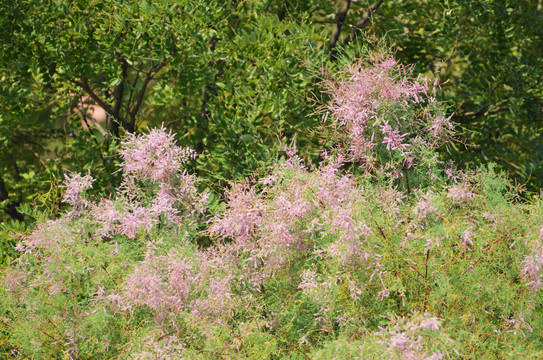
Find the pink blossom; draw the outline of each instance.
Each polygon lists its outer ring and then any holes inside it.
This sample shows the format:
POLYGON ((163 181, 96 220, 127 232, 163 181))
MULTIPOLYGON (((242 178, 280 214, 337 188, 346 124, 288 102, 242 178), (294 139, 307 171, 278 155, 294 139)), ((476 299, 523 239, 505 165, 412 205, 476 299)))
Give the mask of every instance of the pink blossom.
POLYGON ((348 67, 334 78, 328 77, 323 84, 331 99, 326 108, 328 112, 322 117, 328 119, 329 115, 333 120, 330 127, 332 139, 336 141, 339 151, 343 153, 349 161, 360 162, 362 167, 370 171, 381 159, 376 144, 385 144, 388 152, 399 150, 402 164, 406 168, 410 168, 414 165, 418 148, 433 148, 450 139, 453 129, 450 118, 445 116, 433 97, 428 96, 429 85, 428 78, 419 76, 416 80, 411 77, 412 69, 401 65, 392 57, 387 55, 377 55, 369 58, 368 64, 361 61, 348 67), (414 110, 414 104, 421 108, 420 112, 414 110))
POLYGON ((358 287, 358 283, 357 285, 356 281, 349 281, 349 290, 351 294, 352 295, 350 295, 353 300, 360 300, 360 296, 362 293, 362 292, 358 287))
POLYGON ((468 245, 468 244, 472 246, 474 245, 472 239, 474 235, 469 229, 463 232, 460 237, 461 239, 459 246, 460 245, 462 253, 464 253, 467 251, 473 251, 468 245))
POLYGON ((8 292, 18 292, 24 289, 27 278, 25 272, 19 269, 10 269, 6 271, 1 278, 1 282, 5 285, 8 292))
POLYGON ((73 236, 67 224, 68 220, 61 218, 54 220, 49 220, 43 223, 39 224, 33 232, 27 236, 23 238, 22 245, 24 245, 24 249, 25 253, 32 253, 36 249, 50 250, 53 254, 55 249, 59 249, 71 241, 73 241, 73 236))
POLYGON ((161 187, 153 200, 149 210, 157 215, 164 214, 165 217, 171 221, 175 221, 178 220, 178 215, 180 211, 174 207, 178 197, 175 196, 175 190, 169 186, 165 184, 161 184, 161 187))
POLYGON ((431 200, 432 192, 429 192, 421 197, 418 201, 413 211, 419 219, 425 219, 428 215, 429 213, 438 211, 437 210, 437 208, 432 204, 431 200))
POLYGON ((427 317, 423 320, 422 320, 420 325, 421 329, 439 330, 441 326, 441 322, 435 317, 427 317))
POLYGON ((384 125, 381 126, 381 132, 385 135, 383 138, 383 143, 387 145, 387 150, 391 151, 392 150, 401 150, 402 152, 410 145, 403 143, 404 138, 407 134, 400 135, 399 130, 392 130, 391 126, 388 123, 388 121, 385 121, 384 125))
POLYGON ((119 152, 123 160, 121 166, 124 171, 124 176, 136 178, 140 180, 148 180, 154 183, 171 183, 172 177, 182 169, 182 165, 197 155, 193 150, 176 146, 174 136, 171 132, 167 133, 163 127, 159 129, 153 129, 148 134, 140 135, 128 134, 128 139, 122 143, 122 148, 119 152))
POLYGON ((457 169, 456 165, 453 160, 449 160, 448 165, 449 166, 445 169, 445 173, 448 177, 448 178, 453 180, 454 181, 458 180, 462 175, 463 174, 459 171, 457 169))
POLYGON ((411 341, 404 333, 400 333, 398 334, 394 334, 390 339, 390 344, 391 346, 396 348, 401 351, 405 351, 408 347, 411 341))
POLYGON ((382 328, 378 335, 385 338, 379 342, 387 346, 385 351, 391 358, 396 357, 403 359, 414 360, 438 360, 442 359, 442 353, 439 351, 434 352, 429 355, 426 348, 427 338, 420 331, 429 330, 439 331, 441 327, 441 323, 436 317, 432 317, 426 312, 424 316, 416 315, 411 318, 400 317, 394 320, 387 328, 382 328))
POLYGON ((137 233, 141 230, 150 231, 152 228, 158 221, 154 215, 146 208, 138 205, 132 205, 129 212, 125 213, 123 217, 120 219, 120 223, 118 226, 118 232, 130 238, 134 239, 137 233))
POLYGON ((435 117, 429 129, 433 137, 437 139, 446 137, 451 135, 453 130, 454 130, 454 126, 450 120, 454 114, 451 114, 448 118, 438 113, 435 117))
POLYGON ((437 238, 428 238, 425 245, 425 252, 429 252, 432 247, 440 247, 441 245, 441 239, 437 238))
POLYGON ((448 187, 448 192, 447 197, 451 199, 454 203, 459 204, 472 201, 475 199, 476 195, 472 192, 468 183, 458 183, 460 184, 455 184, 448 187))
POLYGON ((206 194, 200 194, 197 189, 195 176, 188 174, 182 165, 195 155, 192 150, 182 148, 176 145, 172 133, 167 133, 165 128, 151 130, 149 134, 139 136, 131 134, 123 144, 123 148, 120 152, 124 161, 121 166, 124 170, 125 178, 120 191, 115 201, 107 199, 103 201, 93 208, 92 215, 97 222, 103 224, 100 233, 101 237, 112 236, 116 234, 123 234, 133 239, 138 233, 143 231, 148 232, 162 220, 161 216, 173 223, 198 216, 204 212, 207 202, 206 194), (156 184, 152 186, 141 184, 146 181, 156 184), (152 189, 151 193, 148 188, 142 193, 142 185, 152 189))
POLYGON ((236 185, 227 193, 229 201, 229 209, 219 218, 214 219, 213 223, 210 227, 210 233, 214 236, 221 236, 227 238, 231 238, 239 242, 240 246, 249 242, 262 221, 264 208, 263 200, 256 192, 254 188, 250 187, 246 184, 236 185))
POLYGON ((169 287, 172 292, 177 296, 179 300, 188 299, 192 285, 196 277, 192 270, 190 265, 186 261, 182 260, 175 259, 174 261, 172 258, 168 264, 168 270, 169 272, 168 277, 169 287))
POLYGON ((83 211, 90 203, 89 201, 82 197, 82 195, 86 189, 92 188, 92 184, 95 180, 90 175, 86 175, 82 177, 80 173, 70 173, 69 175, 65 173, 65 180, 64 182, 66 190, 63 201, 73 206, 72 210, 68 212, 68 216, 80 216, 83 211))
POLYGON ((309 270, 304 270, 304 271, 301 276, 302 281, 300 283, 297 289, 301 289, 303 293, 307 292, 312 289, 318 289, 319 287, 317 278, 318 274, 313 271, 308 269, 309 270))
POLYGON ((118 223, 122 217, 120 211, 116 207, 114 203, 109 199, 103 199, 98 205, 93 208, 92 213, 96 223, 101 225, 100 233, 100 237, 108 237, 113 235, 117 231, 116 227, 118 223))
POLYGON ((533 250, 530 254, 524 255, 524 257, 520 264, 520 274, 532 294, 538 293, 543 284, 543 244, 539 238, 534 245, 533 250))
POLYGON ((512 333, 516 336, 519 331, 525 339, 526 335, 523 330, 524 329, 533 332, 533 328, 526 322, 524 315, 525 314, 521 312, 512 316, 507 320, 503 315, 502 317, 505 321, 505 328, 506 328, 505 332, 512 333))

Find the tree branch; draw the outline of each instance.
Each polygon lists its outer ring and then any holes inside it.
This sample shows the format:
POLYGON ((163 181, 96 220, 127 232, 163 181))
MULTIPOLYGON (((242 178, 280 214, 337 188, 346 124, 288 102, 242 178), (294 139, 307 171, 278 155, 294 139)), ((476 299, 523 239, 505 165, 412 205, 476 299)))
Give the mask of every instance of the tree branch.
POLYGON ((134 133, 135 127, 136 114, 138 113, 143 101, 147 86, 153 78, 153 74, 158 72, 165 64, 163 61, 155 66, 151 66, 151 68, 146 74, 142 87, 137 96, 134 107, 130 112, 130 121, 127 125, 127 130, 134 133))
MULTIPOLYGON (((9 216, 15 220, 24 221, 24 215, 17 210, 17 208, 21 202, 21 198, 16 201, 12 201, 8 203, 4 210, 9 216)), ((7 191, 3 177, 0 177, 0 202, 5 201, 10 199, 8 191, 7 191)))
POLYGON ((113 110, 109 104, 101 99, 92 89, 88 83, 88 79, 86 77, 82 77, 80 81, 75 80, 71 80, 73 83, 82 88, 95 103, 103 108, 106 112, 107 113, 113 116, 114 113, 113 110))
POLYGON ((516 230, 520 226, 517 226, 512 228, 503 235, 490 244, 486 246, 481 255, 466 268, 462 275, 465 275, 468 271, 473 270, 475 265, 483 258, 492 247, 494 245, 501 241, 502 241, 508 238, 512 231, 516 230))
POLYGON ((343 45, 344 46, 348 45, 351 42, 356 39, 356 38, 360 32, 361 28, 369 21, 373 13, 374 12, 380 7, 384 0, 380 0, 375 2, 369 7, 367 11, 361 19, 356 23, 348 37, 344 40, 343 45))
POLYGON ((134 93, 134 90, 139 80, 139 77, 142 71, 138 70, 132 85, 130 89, 128 100, 126 105, 125 106, 125 112, 124 123, 128 123, 128 117, 130 114, 130 106, 132 102, 134 93))
POLYGON ((337 53, 334 49, 341 33, 341 29, 346 17, 351 4, 351 0, 345 0, 343 7, 336 15, 336 24, 332 33, 328 49, 329 53, 329 60, 334 60, 337 53))
POLYGON ((509 106, 501 106, 503 107, 495 106, 491 106, 477 111, 473 111, 462 113, 455 113, 455 117, 458 118, 476 118, 483 115, 495 114, 509 110, 509 106))
POLYGON ((115 103, 113 110, 113 119, 109 119, 107 126, 108 131, 117 136, 119 135, 119 121, 122 121, 120 114, 123 99, 125 84, 128 74, 128 62, 123 58, 120 59, 121 63, 121 73, 122 79, 120 83, 116 86, 113 92, 115 103))
POLYGON ((288 0, 287 0, 283 2, 283 3, 277 14, 278 19, 281 21, 284 19, 288 11, 290 5, 288 0))

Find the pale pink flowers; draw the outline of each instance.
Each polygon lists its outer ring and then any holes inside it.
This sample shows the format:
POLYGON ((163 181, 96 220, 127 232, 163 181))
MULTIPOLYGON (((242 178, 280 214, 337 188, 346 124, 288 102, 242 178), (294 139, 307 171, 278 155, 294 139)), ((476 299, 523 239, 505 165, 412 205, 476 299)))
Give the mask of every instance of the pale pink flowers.
POLYGON ((472 248, 474 244, 472 239, 474 235, 472 231, 468 229, 463 232, 460 236, 461 240, 459 244, 461 253, 465 253, 468 251, 473 251, 472 248), (472 246, 470 248, 468 245, 472 246))
POLYGON ((195 152, 188 148, 177 147, 174 137, 170 130, 168 134, 164 128, 150 130, 149 134, 139 136, 132 134, 128 134, 128 138, 122 143, 123 147, 119 152, 123 160, 121 166, 124 172, 124 177, 134 177, 140 180, 148 180, 153 183, 170 183, 174 175, 178 173, 185 163, 196 156, 195 152))
POLYGON ((392 324, 385 328, 381 328, 381 331, 377 334, 385 339, 378 342, 386 345, 385 353, 392 358, 396 358, 412 360, 437 360, 443 358, 443 354, 439 351, 433 351, 427 348, 428 342, 424 336, 424 332, 431 331, 439 331, 441 328, 441 323, 436 317, 432 317, 427 312, 423 316, 419 315, 415 315, 411 318, 401 317, 393 321, 392 324))
POLYGON ((385 121, 384 125, 382 125, 380 129, 384 136, 383 138, 383 142, 386 146, 387 150, 391 151, 392 150, 400 150, 403 154, 405 149, 411 145, 407 144, 404 144, 403 141, 407 134, 400 134, 400 130, 393 130, 391 126, 389 125, 388 121, 385 121))
POLYGON ((196 187, 196 177, 186 173, 185 164, 196 156, 193 150, 176 145, 174 135, 162 128, 140 135, 128 134, 119 152, 123 161, 120 166, 123 171, 123 183, 115 197, 103 200, 95 204, 85 198, 83 193, 92 186, 94 179, 89 175, 82 176, 77 172, 66 176, 65 184, 66 190, 64 201, 74 206, 67 216, 79 216, 87 209, 98 225, 98 236, 102 238, 121 234, 133 239, 140 233, 149 231, 164 219, 172 223, 179 222, 183 219, 195 218, 205 211, 208 196, 199 193, 196 187))
POLYGON ((441 327, 441 322, 435 317, 431 317, 427 314, 425 314, 425 318, 421 321, 420 326, 420 328, 424 330, 426 329, 435 330, 439 330, 441 327))
POLYGON ((73 206, 72 210, 66 215, 71 216, 80 216, 86 207, 89 206, 90 202, 82 196, 86 189, 92 188, 92 184, 96 180, 90 176, 90 174, 83 176, 79 173, 70 173, 69 175, 65 175, 64 188, 65 186, 66 190, 63 201, 73 206))
MULTIPOLYGON (((542 241, 543 237, 541 234, 532 247, 532 252, 524 257, 520 264, 520 274, 532 294, 538 293, 543 284, 543 245, 542 241)), ((543 227, 541 227, 542 233, 543 235, 543 227)))
POLYGON ((460 204, 472 201, 476 198, 476 194, 472 192, 469 183, 458 183, 448 187, 448 192, 447 197, 451 199, 455 204, 460 204))
POLYGON ((454 127, 435 98, 435 88, 440 85, 434 81, 434 98, 428 95, 429 86, 427 78, 420 77, 416 79, 411 78, 412 69, 401 65, 390 55, 376 55, 369 59, 368 63, 358 62, 350 66, 335 78, 329 77, 325 80, 324 85, 331 99, 326 108, 325 120, 330 116, 333 120, 331 125, 332 137, 349 161, 359 162, 363 168, 370 169, 383 158, 400 157, 399 165, 409 169, 415 164, 417 152, 422 148, 434 148, 451 139, 454 127), (385 156, 383 151, 390 153, 385 156), (384 144, 384 148, 378 144, 384 144))
POLYGON ((433 194, 430 190, 429 192, 421 197, 418 201, 413 211, 417 217, 417 218, 421 220, 427 218, 430 213, 432 213, 437 212, 437 208, 432 204, 431 199, 433 194))

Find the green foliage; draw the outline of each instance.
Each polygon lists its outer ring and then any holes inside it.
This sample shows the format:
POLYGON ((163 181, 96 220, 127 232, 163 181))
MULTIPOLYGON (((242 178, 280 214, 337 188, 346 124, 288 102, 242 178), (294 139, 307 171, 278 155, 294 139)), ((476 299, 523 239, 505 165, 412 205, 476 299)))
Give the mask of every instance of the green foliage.
POLYGON ((458 163, 470 166, 491 161, 496 163, 520 182, 528 185, 530 191, 538 192, 543 183, 541 134, 543 77, 541 49, 543 45, 543 12, 540 1, 522 1, 496 0, 474 1, 455 0, 451 1, 386 1, 374 14, 371 30, 378 37, 385 36, 397 49, 396 55, 405 63, 413 64, 417 72, 438 74, 439 78, 447 81, 441 86, 444 96, 455 115, 452 119, 462 128, 463 142, 448 149, 458 163))
MULTIPOLYGON (((198 215, 168 220, 166 214, 151 226, 139 224, 136 236, 104 230, 133 216, 140 205, 151 213, 161 193, 149 174, 164 174, 165 169, 126 154, 134 147, 125 144, 122 156, 147 168, 125 164, 124 191, 114 198, 93 203, 70 192, 73 205, 85 204, 78 214, 72 211, 55 220, 41 221, 34 231, 24 236, 17 248, 22 254, 3 274, 0 290, 2 349, 5 358, 149 358, 316 359, 399 358, 428 359, 451 358, 539 358, 543 353, 541 313, 541 224, 543 201, 539 198, 529 203, 519 202, 519 191, 492 166, 468 172, 434 172, 430 180, 414 184, 410 192, 399 189, 387 176, 345 174, 334 157, 329 157, 316 169, 306 169, 295 154, 275 165, 266 178, 232 186, 227 205, 209 223, 206 231, 216 242, 202 249, 191 236, 198 225, 198 215), (122 220, 114 220, 108 211, 129 207, 122 220), (141 187, 132 201, 127 186, 141 187), (131 180, 129 176, 147 176, 131 180)), ((425 165, 411 169, 416 178, 428 173, 425 165)), ((177 207, 190 215, 191 199, 177 207)), ((157 130, 146 137, 150 144, 161 135, 157 130)), ((168 181, 184 181, 172 175, 168 181)))
MULTIPOLYGON (((0 135, 2 150, 2 181, 7 189, 1 199, 12 205, 12 211, 3 215, 23 220, 15 206, 28 202, 32 194, 43 191, 49 181, 63 177, 63 169, 82 171, 92 168, 98 179, 95 188, 99 191, 111 191, 118 183, 119 177, 109 175, 116 170, 113 157, 116 151, 115 140, 124 130, 137 131, 149 125, 164 123, 178 132, 183 143, 190 145, 201 154, 196 168, 209 186, 216 190, 229 179, 247 176, 273 159, 282 145, 276 140, 285 137, 285 142, 316 124, 316 118, 311 116, 311 100, 315 82, 314 74, 320 73, 325 39, 322 27, 309 24, 310 14, 320 8, 318 3, 304 4, 288 11, 274 2, 244 2, 234 3, 186 1, 175 2, 102 2, 98 5, 84 1, 8 2, 1 4, 2 17, 0 27, 5 35, 0 58, 0 135), (85 100, 101 106, 109 113, 106 123, 94 125, 92 117, 83 117, 85 100), (105 132, 109 131, 114 138, 113 142, 105 132)), ((314 140, 301 134, 297 140, 307 157, 315 153, 314 140)))
MULTIPOLYGON (((179 134, 179 140, 197 150, 200 155, 194 168, 204 180, 202 186, 220 193, 222 185, 235 178, 243 178, 268 165, 282 147, 300 133, 297 140, 307 158, 314 155, 316 139, 308 135, 307 129, 315 126, 319 118, 311 115, 312 93, 316 92, 314 75, 319 73, 324 59, 325 28, 310 24, 311 15, 322 7, 318 2, 301 3, 291 10, 274 1, 211 2, 207 1, 148 2, 134 1, 106 1, 99 4, 83 0, 67 3, 63 1, 8 1, 0 4, 2 41, 0 50, 0 220, 10 218, 30 224, 34 218, 24 216, 17 208, 20 204, 33 204, 34 195, 48 190, 50 183, 63 178, 66 169, 84 172, 91 169, 98 180, 93 185, 97 194, 111 193, 119 183, 115 157, 119 138, 125 131, 134 132, 164 123, 179 134), (106 123, 96 123, 90 105, 98 105, 107 111, 106 123)), ((59 197, 47 199, 43 206, 58 212, 59 197)), ((9 246, 0 250, 2 254, 10 251, 9 246)))
MULTIPOLYGON (((542 183, 540 147, 541 91, 541 5, 531 1, 390 1, 386 2, 268 1, 50 1, 10 0, 0 3, 0 181, 0 267, 4 268, 0 290, 0 350, 5 358, 271 358, 440 358, 542 358, 541 315, 542 200, 535 195, 531 202, 522 201, 519 187, 504 179, 503 168, 535 192, 542 183), (356 162, 344 164, 329 158, 316 167, 317 140, 323 140, 311 100, 318 96, 324 61, 331 72, 367 51, 360 28, 395 45, 397 56, 420 72, 448 79, 441 89, 463 130, 467 149, 454 142, 447 149, 464 168, 491 159, 498 164, 467 172, 445 167, 434 150, 416 149, 417 167, 394 175, 377 170, 371 177, 357 169, 356 162), (119 139, 127 132, 137 132, 162 123, 179 134, 178 140, 201 154, 189 167, 197 173, 214 221, 197 217, 174 218, 170 209, 158 211, 163 184, 136 183, 140 191, 131 198, 118 167, 119 139), (79 213, 64 213, 60 183, 66 171, 90 171, 97 177, 79 213), (108 113, 105 123, 97 124, 85 102, 101 106, 108 113), (126 229, 128 219, 145 223, 131 232, 126 229), (349 257, 359 251, 368 257, 358 263, 349 257), (333 29, 341 30, 335 44, 329 43, 333 29), (301 160, 286 146, 296 142, 301 160), (281 150, 287 150, 287 159, 276 164, 281 150), (180 267, 187 275, 172 279, 180 267), (257 178, 241 184, 231 179, 257 178)), ((178 211, 200 213, 202 203, 182 202, 183 189, 177 187, 175 203, 178 211)), ((403 162, 379 141, 378 164, 403 162)), ((411 109, 406 109, 404 134, 419 135, 409 124, 411 109)), ((328 151, 338 143, 325 138, 328 151)))
POLYGON ((116 148, 107 131, 115 138, 125 130, 136 131, 163 123, 180 134, 180 139, 201 153, 195 168, 208 187, 216 191, 233 178, 242 178, 265 166, 296 135, 297 146, 305 160, 315 159, 315 138, 309 135, 319 124, 309 101, 320 91, 315 87, 327 55, 326 48, 332 49, 331 60, 341 58, 348 63, 363 52, 365 38, 358 36, 362 29, 394 44, 398 56, 406 63, 412 63, 418 72, 435 73, 448 81, 442 86, 457 121, 464 129, 463 144, 451 144, 448 149, 460 164, 468 165, 491 159, 535 192, 541 182, 538 120, 541 116, 540 11, 536 2, 528 1, 513 4, 504 0, 478 2, 455 1, 375 2, 368 18, 368 3, 351 1, 335 48, 330 42, 344 2, 300 1, 294 5, 277 1, 202 2, 198 0, 169 2, 104 1, 99 4, 82 0, 67 4, 61 1, 37 2, 11 0, 0 4, 2 41, 0 59, 0 111, 1 181, 6 191, 0 191, 3 211, 0 217, 25 220, 15 208, 22 203, 29 203, 33 194, 45 191, 49 181, 63 177, 63 169, 82 171, 93 169, 98 180, 95 186, 98 192, 112 191, 118 183, 119 177, 109 175, 116 170, 113 158, 116 148), (85 112, 82 101, 100 105, 108 111, 106 123, 96 126, 85 112))

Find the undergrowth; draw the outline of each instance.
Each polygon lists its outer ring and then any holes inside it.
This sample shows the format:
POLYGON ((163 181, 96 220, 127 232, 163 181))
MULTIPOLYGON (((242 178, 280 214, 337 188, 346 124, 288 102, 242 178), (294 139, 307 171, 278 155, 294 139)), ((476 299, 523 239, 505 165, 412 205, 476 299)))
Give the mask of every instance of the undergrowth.
POLYGON ((265 176, 230 185, 225 202, 208 210, 208 195, 198 191, 198 178, 185 172, 184 165, 197 155, 190 150, 178 147, 166 129, 153 130, 147 135, 127 137, 120 152, 124 182, 109 198, 93 198, 87 194, 93 183, 92 175, 73 174, 66 178, 64 200, 73 207, 59 219, 41 222, 31 234, 20 234, 16 248, 20 255, 3 274, 0 290, 0 347, 5 358, 138 359, 422 359, 543 358, 541 298, 543 252, 542 201, 538 197, 529 203, 521 200, 522 192, 491 166, 464 172, 440 161, 434 149, 454 138, 453 127, 433 92, 431 80, 411 77, 410 69, 399 65, 391 56, 379 54, 359 62, 341 73, 328 77, 324 84, 332 100, 322 111, 326 114, 321 135, 327 148, 318 167, 306 168, 292 146, 265 176), (212 239, 210 246, 199 246, 197 238, 204 235, 212 239))

